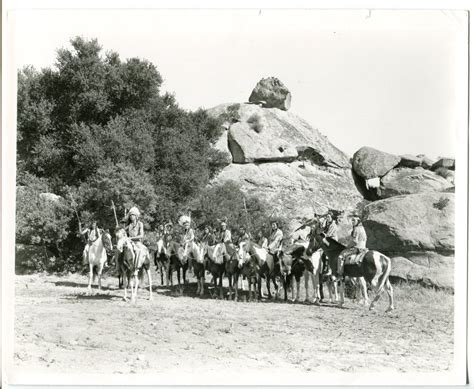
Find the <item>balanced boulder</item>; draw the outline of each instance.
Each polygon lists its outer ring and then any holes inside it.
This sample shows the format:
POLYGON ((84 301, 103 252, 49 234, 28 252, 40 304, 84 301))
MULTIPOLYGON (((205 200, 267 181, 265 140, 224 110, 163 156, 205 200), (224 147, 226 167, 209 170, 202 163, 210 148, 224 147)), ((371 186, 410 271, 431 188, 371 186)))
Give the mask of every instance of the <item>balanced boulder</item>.
POLYGON ((352 165, 355 172, 358 175, 362 178, 367 179, 384 176, 389 171, 399 164, 401 160, 401 157, 380 151, 370 147, 363 147, 354 154, 352 161, 352 165))
POLYGON ((291 103, 291 94, 287 87, 277 78, 273 77, 269 77, 260 80, 253 90, 249 98, 249 102, 263 106, 265 108, 277 108, 285 111, 289 110, 291 103))
POLYGON ((441 158, 431 166, 431 170, 435 170, 439 168, 444 168, 452 170, 455 170, 455 161, 454 159, 446 158, 441 158))

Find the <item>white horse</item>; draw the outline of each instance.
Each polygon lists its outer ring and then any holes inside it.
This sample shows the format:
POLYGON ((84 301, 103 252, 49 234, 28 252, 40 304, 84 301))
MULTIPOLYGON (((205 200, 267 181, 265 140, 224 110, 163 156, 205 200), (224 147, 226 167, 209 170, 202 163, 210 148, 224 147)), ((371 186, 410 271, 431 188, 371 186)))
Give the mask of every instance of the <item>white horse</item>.
MULTIPOLYGON (((125 277, 123 278, 130 278, 131 298, 132 302, 135 302, 138 291, 139 278, 138 275, 140 271, 146 270, 148 276, 149 288, 149 300, 152 300, 152 291, 151 266, 150 255, 147 247, 140 243, 132 243, 131 239, 127 237, 124 230, 121 229, 116 232, 118 254, 117 259, 120 263, 120 270, 125 277)), ((128 287, 125 284, 124 293, 124 300, 127 301, 127 291, 128 287)))
POLYGON ((94 242, 90 244, 88 249, 85 253, 89 267, 89 275, 88 292, 90 295, 92 287, 92 283, 94 279, 94 269, 97 269, 98 283, 98 290, 101 290, 101 279, 104 266, 107 259, 107 251, 112 249, 112 243, 110 234, 103 232, 99 230, 99 236, 94 242))
POLYGON ((320 286, 323 281, 323 277, 330 277, 327 281, 327 286, 329 294, 330 301, 333 303, 337 302, 338 298, 338 293, 337 289, 336 280, 331 274, 324 275, 323 272, 323 260, 322 262, 323 250, 319 249, 311 255, 309 259, 312 265, 312 270, 306 269, 304 273, 305 287, 306 296, 305 297, 305 301, 311 301, 309 295, 309 279, 311 278, 313 289, 313 303, 319 303, 321 300, 320 286))

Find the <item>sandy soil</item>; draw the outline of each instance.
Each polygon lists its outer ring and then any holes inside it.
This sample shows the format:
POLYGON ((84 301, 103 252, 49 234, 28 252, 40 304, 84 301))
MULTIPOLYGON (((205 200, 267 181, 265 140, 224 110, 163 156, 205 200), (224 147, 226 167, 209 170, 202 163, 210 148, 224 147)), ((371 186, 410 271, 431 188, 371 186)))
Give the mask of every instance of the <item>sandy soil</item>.
POLYGON ((183 297, 167 287, 154 287, 153 300, 148 302, 146 289, 139 289, 139 300, 135 305, 122 301, 122 291, 117 289, 117 280, 111 276, 104 280, 105 289, 99 292, 95 288, 90 296, 86 295, 87 276, 74 275, 62 277, 41 274, 30 276, 15 276, 15 343, 14 364, 21 369, 33 369, 39 372, 141 373, 174 371, 191 372, 197 369, 210 371, 236 368, 256 370, 273 369, 296 372, 429 372, 443 371, 452 368, 453 350, 453 313, 454 295, 407 285, 395 287, 396 310, 386 315, 387 297, 383 297, 375 310, 371 312, 349 300, 343 309, 329 304, 318 306, 310 304, 267 301, 259 302, 237 302, 213 299, 207 293, 205 298, 194 297, 195 285, 191 282, 185 289, 183 297))

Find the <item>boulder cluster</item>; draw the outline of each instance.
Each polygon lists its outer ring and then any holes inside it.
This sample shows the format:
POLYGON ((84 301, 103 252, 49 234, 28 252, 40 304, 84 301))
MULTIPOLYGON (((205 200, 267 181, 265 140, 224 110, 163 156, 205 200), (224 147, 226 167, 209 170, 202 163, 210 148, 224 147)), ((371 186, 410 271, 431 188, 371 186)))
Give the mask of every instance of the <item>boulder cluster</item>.
POLYGON ((352 159, 352 172, 356 186, 365 199, 371 201, 363 210, 363 223, 368 235, 368 247, 378 250, 391 257, 393 261, 392 276, 445 288, 453 288, 454 280, 454 215, 455 209, 454 178, 455 160, 447 158, 441 158, 435 163, 422 155, 414 156, 397 156, 367 147, 363 147, 355 153, 352 159))
MULTIPOLYGON (((349 212, 362 212, 362 220, 368 236, 368 247, 378 250, 392 258, 392 276, 445 288, 453 288, 454 250, 454 178, 455 160, 442 158, 435 162, 423 155, 393 155, 365 146, 354 154, 352 160, 334 145, 318 130, 290 111, 291 93, 280 80, 272 77, 260 80, 252 92, 247 103, 223 104, 208 110, 209 115, 223 119, 224 127, 222 135, 213 146, 227 155, 225 167, 210 185, 217 185, 229 180, 239 183, 243 191, 265 200, 273 209, 273 213, 288 219, 291 227, 295 229, 316 212, 324 212, 329 208, 349 212)), ((350 231, 350 222, 344 217, 339 229, 343 232, 339 238, 344 244, 350 231)))
POLYGON ((329 207, 340 210, 352 210, 363 199, 353 184, 349 157, 336 147, 317 129, 293 113, 289 112, 291 96, 287 88, 276 78, 270 77, 260 81, 250 95, 249 102, 232 104, 222 104, 208 110, 210 116, 224 118, 224 130, 214 147, 227 155, 227 165, 213 181, 211 185, 219 184, 229 180, 237 182, 245 192, 255 195, 268 202, 276 214, 289 219, 292 228, 297 229, 302 221, 312 216, 315 210, 322 212, 329 207))

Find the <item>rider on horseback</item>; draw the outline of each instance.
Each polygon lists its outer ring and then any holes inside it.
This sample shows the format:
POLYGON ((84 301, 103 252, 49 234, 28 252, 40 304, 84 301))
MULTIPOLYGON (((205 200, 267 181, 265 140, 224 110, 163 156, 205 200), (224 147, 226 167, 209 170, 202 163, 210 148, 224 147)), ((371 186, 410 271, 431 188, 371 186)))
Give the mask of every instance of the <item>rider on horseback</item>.
POLYGON ((133 243, 133 247, 135 255, 138 255, 140 248, 143 244, 142 241, 144 237, 144 227, 142 222, 138 220, 140 213, 137 207, 132 207, 129 211, 127 217, 127 224, 125 228, 127 235, 133 243))
POLYGON ((85 229, 80 232, 82 236, 86 235, 86 245, 83 251, 83 264, 86 265, 89 263, 89 250, 91 246, 100 236, 99 228, 97 227, 97 223, 94 219, 88 228, 85 229))
POLYGON ((195 236, 194 235, 194 230, 191 228, 190 223, 191 221, 189 216, 182 215, 179 219, 179 224, 183 226, 184 232, 181 243, 184 248, 184 257, 187 258, 188 264, 188 268, 192 275, 191 269, 192 265, 191 251, 195 236))
POLYGON ((351 234, 352 242, 348 246, 348 247, 341 252, 338 258, 337 266, 337 270, 338 276, 342 276, 344 267, 344 262, 351 258, 361 258, 361 253, 365 254, 368 250, 366 248, 367 236, 364 228, 359 217, 354 215, 352 219, 353 228, 351 234))

